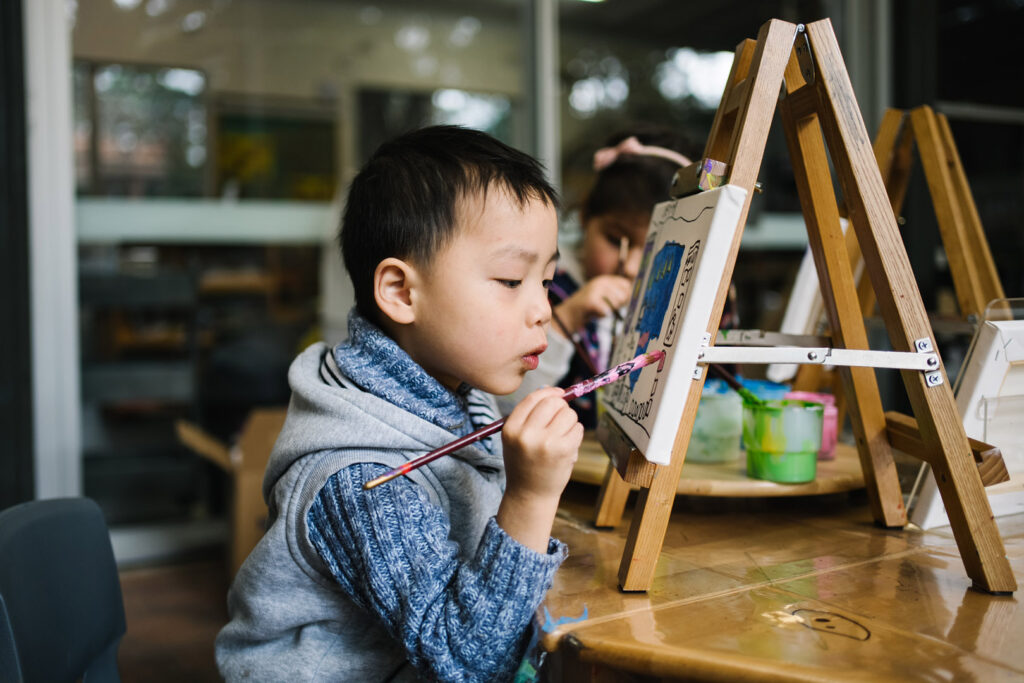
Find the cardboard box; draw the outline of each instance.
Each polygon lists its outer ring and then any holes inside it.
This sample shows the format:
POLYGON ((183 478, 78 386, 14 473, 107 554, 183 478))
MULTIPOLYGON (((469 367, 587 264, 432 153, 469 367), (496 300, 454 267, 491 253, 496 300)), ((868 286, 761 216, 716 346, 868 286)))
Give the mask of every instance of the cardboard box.
POLYGON ((229 558, 229 568, 232 578, 264 533, 268 511, 261 490, 264 473, 271 451, 284 422, 287 408, 255 408, 246 419, 237 442, 232 447, 190 422, 180 419, 176 424, 176 431, 181 442, 231 475, 232 480, 231 509, 231 536, 229 558))

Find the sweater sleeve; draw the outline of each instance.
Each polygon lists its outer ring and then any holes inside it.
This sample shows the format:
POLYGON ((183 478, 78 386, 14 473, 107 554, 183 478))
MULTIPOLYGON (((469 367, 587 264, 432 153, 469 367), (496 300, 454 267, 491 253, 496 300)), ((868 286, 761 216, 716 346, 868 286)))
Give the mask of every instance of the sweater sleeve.
POLYGON ((401 477, 369 491, 361 490, 364 482, 387 471, 383 465, 364 463, 348 467, 332 476, 318 494, 308 514, 310 540, 345 593, 365 609, 377 615, 395 639, 402 644, 411 663, 428 679, 447 681, 491 681, 511 679, 527 644, 528 627, 567 552, 564 544, 551 539, 547 554, 539 554, 510 538, 491 517, 474 556, 467 562, 460 561, 458 546, 448 538, 449 522, 444 510, 429 501, 422 488, 401 477))

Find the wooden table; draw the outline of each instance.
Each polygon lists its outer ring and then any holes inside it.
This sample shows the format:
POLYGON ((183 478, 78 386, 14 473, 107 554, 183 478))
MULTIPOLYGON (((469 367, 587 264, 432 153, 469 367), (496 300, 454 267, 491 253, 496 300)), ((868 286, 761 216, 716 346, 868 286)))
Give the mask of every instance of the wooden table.
MULTIPOLYGON (((972 590, 949 528, 923 532, 915 528, 888 530, 874 526, 863 492, 807 497, 740 499, 678 497, 652 588, 649 593, 621 593, 615 581, 629 520, 613 531, 596 531, 590 523, 597 487, 572 482, 565 495, 553 534, 568 544, 571 553, 557 575, 541 611, 551 679, 576 682, 687 680, 738 681, 765 680, 841 681, 854 680, 1024 680, 1024 608, 1018 595, 992 596, 972 590)), ((1024 514, 998 520, 1013 571, 1024 586, 1024 514)))

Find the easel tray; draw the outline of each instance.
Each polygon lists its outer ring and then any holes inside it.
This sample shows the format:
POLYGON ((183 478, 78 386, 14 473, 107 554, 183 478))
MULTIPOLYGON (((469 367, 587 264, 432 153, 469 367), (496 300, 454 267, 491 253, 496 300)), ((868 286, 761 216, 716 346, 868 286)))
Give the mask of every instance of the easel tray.
MULTIPOLYGON (((839 442, 836 447, 836 456, 834 460, 819 461, 817 465, 817 476, 814 481, 801 484, 783 484, 750 478, 745 475, 745 462, 743 458, 727 463, 707 463, 685 462, 677 489, 677 495, 720 497, 782 497, 832 494, 864 488, 863 474, 855 446, 839 442)), ((609 461, 600 444, 592 434, 588 434, 584 439, 572 477, 573 481, 601 486, 609 461)))

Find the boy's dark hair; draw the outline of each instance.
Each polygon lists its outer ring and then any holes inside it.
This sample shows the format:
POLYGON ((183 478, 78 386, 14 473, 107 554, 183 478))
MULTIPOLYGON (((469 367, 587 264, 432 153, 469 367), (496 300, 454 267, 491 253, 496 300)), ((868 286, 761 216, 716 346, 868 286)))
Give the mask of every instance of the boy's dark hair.
MULTIPOLYGON (((661 157, 629 154, 621 154, 615 161, 597 173, 595 180, 581 207, 581 224, 592 218, 610 213, 633 214, 650 213, 655 204, 669 199, 673 176, 680 166, 669 160, 661 157)), ((661 147, 681 153, 695 162, 693 147, 687 139, 670 128, 648 124, 639 124, 612 135, 606 142, 606 147, 613 147, 629 137, 636 137, 641 144, 661 147)))
POLYGON ((455 234, 457 201, 478 193, 485 195, 492 186, 504 191, 522 206, 537 199, 558 209, 558 194, 546 179, 541 165, 531 156, 514 149, 483 132, 456 126, 432 126, 409 132, 381 145, 366 163, 351 183, 340 231, 340 241, 343 260, 353 283, 357 308, 364 317, 379 323, 378 311, 373 292, 373 278, 376 267, 382 260, 391 257, 410 260, 421 266, 427 266, 434 256, 455 234))

